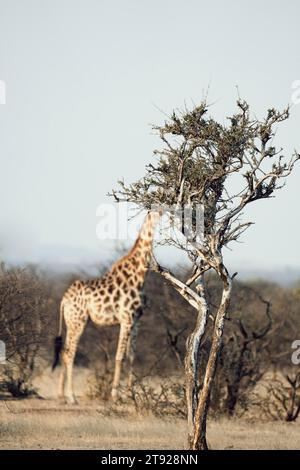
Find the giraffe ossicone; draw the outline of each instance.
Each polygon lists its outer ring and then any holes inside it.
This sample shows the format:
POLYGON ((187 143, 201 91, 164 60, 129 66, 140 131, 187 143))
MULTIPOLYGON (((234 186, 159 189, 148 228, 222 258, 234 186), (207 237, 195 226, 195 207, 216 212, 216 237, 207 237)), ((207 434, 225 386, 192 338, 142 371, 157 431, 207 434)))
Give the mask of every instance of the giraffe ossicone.
POLYGON ((132 382, 133 364, 135 352, 138 321, 142 313, 143 305, 142 290, 151 252, 155 228, 161 215, 161 211, 149 211, 141 228, 138 237, 129 253, 113 264, 111 268, 103 277, 87 281, 76 280, 64 294, 60 306, 59 334, 55 341, 55 357, 52 369, 58 365, 60 354, 62 361, 62 369, 59 381, 59 399, 65 399, 70 404, 76 403, 73 387, 73 364, 79 340, 89 318, 98 326, 107 326, 119 324, 120 328, 118 343, 115 359, 115 368, 111 394, 113 399, 117 398, 123 359, 127 351, 130 363, 129 384, 132 382), (66 328, 65 345, 62 340, 62 333, 63 321, 65 322, 66 328))

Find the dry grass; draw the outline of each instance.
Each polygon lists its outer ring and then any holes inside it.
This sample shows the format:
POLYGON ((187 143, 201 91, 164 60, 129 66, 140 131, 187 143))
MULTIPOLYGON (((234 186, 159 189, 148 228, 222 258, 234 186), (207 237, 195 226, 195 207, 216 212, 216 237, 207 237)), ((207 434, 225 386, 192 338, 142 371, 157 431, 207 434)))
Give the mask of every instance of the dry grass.
POLYGON ((103 406, 87 405, 74 407, 62 406, 56 406, 54 402, 33 399, 20 402, 0 402, 0 448, 7 449, 73 449, 131 449, 135 448, 144 449, 153 448, 168 449, 184 448, 185 422, 181 420, 163 421, 150 416, 142 417, 130 412, 124 417, 124 409, 115 407, 107 411, 103 406), (175 435, 174 431, 174 425, 177 431, 175 435))
MULTIPOLYGON (((82 404, 76 407, 58 406, 54 400, 43 400, 29 399, 20 401, 0 402, 0 448, 5 449, 184 449, 186 445, 186 422, 181 419, 162 420, 151 416, 137 416, 132 409, 125 411, 122 407, 107 408, 103 405, 97 405, 93 402, 82 404)), ((222 419, 217 421, 210 421, 208 428, 208 438, 210 446, 215 449, 300 449, 300 426, 296 423, 285 423, 279 422, 273 423, 255 424, 244 421, 222 419)))
MULTIPOLYGON (((37 379, 35 385, 44 399, 0 400, 0 449, 167 449, 186 449, 186 438, 187 432, 185 420, 178 418, 162 419, 149 415, 137 415, 133 406, 123 405, 114 405, 84 398, 88 390, 88 371, 76 369, 75 374, 75 390, 81 396, 79 405, 75 406, 59 405, 55 399, 58 373, 50 374, 49 370, 37 379)), ((209 421, 207 434, 210 447, 214 449, 300 449, 300 423, 286 423, 282 422, 256 423, 243 420, 220 419, 209 421)))

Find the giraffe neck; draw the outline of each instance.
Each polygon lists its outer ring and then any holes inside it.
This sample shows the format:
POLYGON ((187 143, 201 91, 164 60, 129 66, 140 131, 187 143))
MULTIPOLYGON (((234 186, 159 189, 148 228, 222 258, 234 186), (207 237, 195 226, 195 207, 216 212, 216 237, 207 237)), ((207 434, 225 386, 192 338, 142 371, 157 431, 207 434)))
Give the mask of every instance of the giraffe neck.
POLYGON ((145 220, 142 226, 136 241, 133 247, 130 252, 131 256, 139 259, 140 264, 147 266, 148 262, 149 255, 152 249, 153 240, 155 228, 155 224, 152 221, 149 215, 148 215, 145 220))

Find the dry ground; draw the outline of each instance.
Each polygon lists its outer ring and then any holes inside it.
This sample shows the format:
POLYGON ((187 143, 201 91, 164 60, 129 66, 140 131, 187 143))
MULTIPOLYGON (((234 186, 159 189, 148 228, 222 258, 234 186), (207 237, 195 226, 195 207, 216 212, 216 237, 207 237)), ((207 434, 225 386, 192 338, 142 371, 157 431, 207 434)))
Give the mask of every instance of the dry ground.
MULTIPOLYGON (((113 405, 85 398, 88 387, 88 371, 83 369, 75 373, 75 390, 80 397, 78 406, 59 405, 55 398, 58 372, 52 375, 48 370, 37 379, 36 385, 40 394, 44 399, 0 400, 0 449, 6 449, 182 449, 186 448, 186 422, 182 419, 161 419, 151 416, 140 416, 135 413, 134 409, 120 405, 113 405)), ((300 449, 300 423, 286 423, 280 422, 256 423, 239 420, 220 419, 209 421, 207 434, 210 447, 216 449, 300 449)))
MULTIPOLYGON (((0 449, 7 449, 180 449, 184 449, 186 445, 186 422, 181 419, 159 419, 152 416, 137 416, 134 412, 117 407, 112 410, 96 404, 92 402, 70 407, 66 405, 58 405, 55 400, 28 399, 20 401, 0 401, 0 449)), ((215 449, 300 449, 300 424, 280 423, 251 424, 244 421, 222 419, 218 421, 210 421, 208 428, 208 437, 210 446, 215 449)))

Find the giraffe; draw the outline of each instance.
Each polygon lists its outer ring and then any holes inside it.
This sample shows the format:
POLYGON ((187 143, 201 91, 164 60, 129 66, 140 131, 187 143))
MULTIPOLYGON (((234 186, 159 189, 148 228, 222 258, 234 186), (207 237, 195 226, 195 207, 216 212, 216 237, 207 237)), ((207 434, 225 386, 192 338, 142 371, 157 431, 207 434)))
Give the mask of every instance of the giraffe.
POLYGON ((126 351, 129 361, 130 367, 128 385, 131 386, 132 382, 138 320, 143 313, 142 290, 151 253, 155 227, 161 215, 161 211, 149 211, 146 216, 137 238, 131 250, 123 257, 112 265, 111 269, 101 278, 87 281, 76 280, 63 295, 60 306, 59 333, 55 340, 55 357, 52 370, 57 366, 61 353, 62 363, 62 370, 60 375, 58 395, 60 399, 72 404, 76 403, 73 388, 73 364, 79 340, 89 319, 90 319, 98 326, 120 325, 119 337, 115 359, 115 367, 111 395, 113 400, 117 399, 123 358, 126 351), (62 334, 63 320, 65 321, 66 329, 65 345, 63 345, 62 334))

